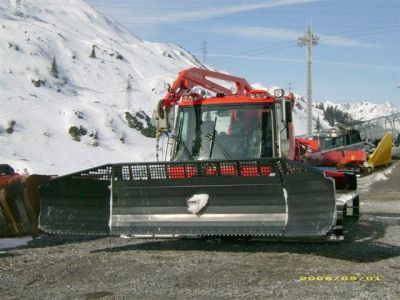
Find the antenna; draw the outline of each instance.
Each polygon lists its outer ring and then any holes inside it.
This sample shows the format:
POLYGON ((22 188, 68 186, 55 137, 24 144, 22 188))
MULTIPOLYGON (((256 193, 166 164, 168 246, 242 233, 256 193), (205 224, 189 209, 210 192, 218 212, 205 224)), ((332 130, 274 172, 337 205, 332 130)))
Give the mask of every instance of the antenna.
POLYGON ((131 83, 132 77, 130 74, 128 76, 126 90, 126 103, 128 111, 131 111, 131 101, 132 87, 131 83))

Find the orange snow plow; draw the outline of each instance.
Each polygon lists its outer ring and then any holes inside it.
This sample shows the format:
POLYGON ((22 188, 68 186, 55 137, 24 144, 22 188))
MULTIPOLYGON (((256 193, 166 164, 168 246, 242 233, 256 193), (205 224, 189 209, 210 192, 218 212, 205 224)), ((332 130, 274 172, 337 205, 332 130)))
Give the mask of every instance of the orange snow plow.
POLYGON ((386 133, 385 135, 379 143, 376 148, 372 155, 370 156, 368 160, 368 164, 371 168, 375 168, 381 166, 387 165, 391 162, 392 158, 392 151, 393 137, 391 133, 386 133))

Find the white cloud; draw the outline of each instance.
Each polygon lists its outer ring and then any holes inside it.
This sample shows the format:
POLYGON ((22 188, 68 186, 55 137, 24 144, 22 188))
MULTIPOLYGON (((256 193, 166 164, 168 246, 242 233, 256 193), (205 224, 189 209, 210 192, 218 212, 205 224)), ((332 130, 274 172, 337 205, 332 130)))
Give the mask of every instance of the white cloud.
POLYGON ((378 65, 370 64, 350 63, 346 62, 328 61, 318 61, 317 59, 316 63, 320 64, 324 64, 341 66, 345 66, 363 68, 371 68, 377 70, 387 70, 400 71, 400 68, 398 67, 392 66, 378 65))
MULTIPOLYGON (((208 19, 226 15, 252 11, 263 9, 286 6, 311 3, 322 1, 320 0, 271 0, 267 1, 263 1, 260 3, 249 3, 236 5, 222 6, 215 6, 215 1, 210 9, 203 3, 200 7, 194 8, 192 6, 181 12, 174 12, 173 8, 170 10, 166 9, 163 13, 158 16, 152 16, 146 15, 148 9, 145 12, 141 11, 140 6, 138 8, 132 7, 133 9, 129 22, 132 22, 136 24, 146 24, 153 25, 169 23, 175 23, 192 21, 196 21, 204 19, 208 19)), ((182 7, 185 7, 185 1, 182 7)))
MULTIPOLYGON (((268 56, 252 55, 240 55, 222 54, 209 54, 210 57, 215 57, 230 59, 234 60, 239 59, 246 59, 259 60, 285 62, 289 62, 304 63, 304 60, 300 59, 277 58, 267 57, 268 56)), ((209 63, 212 65, 212 62, 209 63)))
MULTIPOLYGON (((304 32, 289 30, 281 28, 261 27, 231 27, 227 28, 213 28, 209 30, 215 33, 226 34, 230 34, 243 37, 260 39, 261 38, 266 38, 284 40, 292 40, 297 42, 297 40, 300 36, 304 36, 304 32)), ((353 39, 332 35, 320 35, 320 43, 331 46, 346 47, 369 48, 381 48, 381 45, 374 44, 361 42, 353 39)))
POLYGON ((210 29, 213 33, 230 34, 243 37, 256 38, 268 38, 286 40, 293 40, 297 41, 298 37, 299 37, 305 34, 300 32, 280 28, 258 27, 230 27, 228 28, 218 28, 210 29))
MULTIPOLYGON (((253 55, 242 55, 220 54, 209 54, 210 57, 213 57, 227 59, 227 61, 230 59, 234 60, 239 59, 245 59, 258 60, 269 61, 282 62, 299 63, 304 64, 306 60, 302 59, 296 59, 284 58, 270 57, 258 55, 257 56, 253 55)), ((344 62, 332 61, 318 60, 314 60, 314 64, 326 65, 343 66, 361 68, 365 68, 379 70, 387 70, 400 71, 400 67, 380 65, 368 64, 354 63, 344 62)), ((212 62, 209 63, 212 65, 212 62)))
POLYGON ((367 48, 381 48, 384 46, 380 45, 362 42, 352 39, 338 36, 330 35, 321 35, 321 43, 324 44, 334 46, 350 47, 367 48))

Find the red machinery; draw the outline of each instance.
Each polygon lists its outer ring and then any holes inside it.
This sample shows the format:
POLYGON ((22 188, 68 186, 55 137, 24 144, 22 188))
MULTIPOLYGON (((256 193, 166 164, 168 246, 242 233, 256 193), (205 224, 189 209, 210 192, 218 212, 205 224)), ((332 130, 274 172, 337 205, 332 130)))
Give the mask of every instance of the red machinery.
POLYGON ((158 105, 157 121, 159 130, 158 139, 164 132, 172 139, 171 161, 165 162, 110 164, 53 179, 40 189, 41 199, 40 229, 54 233, 104 234, 123 234, 157 236, 263 236, 274 238, 343 238, 343 222, 345 218, 358 219, 358 196, 337 197, 332 176, 337 177, 337 187, 347 188, 351 181, 346 174, 333 172, 327 175, 321 171, 295 161, 295 143, 292 119, 293 95, 285 97, 283 90, 276 90, 273 95, 263 90, 255 90, 242 78, 202 69, 192 68, 181 73, 158 105))
MULTIPOLYGON (((261 121, 262 116, 270 118, 265 121, 266 128, 259 128, 260 138, 267 133, 270 140, 268 144, 270 146, 269 153, 259 154, 255 156, 246 156, 243 152, 241 157, 234 154, 232 158, 278 157, 282 156, 294 159, 295 141, 292 120, 292 109, 295 97, 291 94, 285 98, 283 90, 277 90, 279 98, 263 90, 253 90, 248 82, 242 78, 198 68, 192 68, 181 72, 176 80, 168 90, 167 94, 160 102, 158 107, 159 121, 158 127, 165 131, 173 129, 174 114, 170 108, 177 104, 181 109, 196 107, 215 107, 210 111, 206 121, 193 116, 192 121, 196 121, 197 135, 202 128, 203 122, 210 124, 212 114, 224 114, 225 123, 229 118, 229 127, 224 132, 228 136, 232 135, 232 131, 240 131, 254 134, 254 127, 256 121, 261 121), (206 97, 192 89, 196 87, 200 87, 208 92, 214 93, 213 97, 206 97), (230 84, 231 88, 222 85, 222 83, 230 84), (236 106, 229 110, 229 106, 236 106), (277 129, 281 130, 279 135, 277 129)), ((181 118, 177 123, 179 128, 179 122, 187 122, 181 118)), ((219 140, 217 135, 214 140, 219 140)))
POLYGON ((303 160, 308 164, 313 166, 328 167, 359 173, 363 173, 381 165, 387 165, 391 160, 391 150, 392 138, 388 134, 370 156, 371 149, 375 146, 362 140, 358 131, 353 129, 342 126, 338 126, 328 130, 319 131, 315 133, 313 140, 309 140, 301 138, 296 138, 296 160, 303 160))
POLYGON ((47 176, 34 175, 28 176, 16 174, 10 166, 6 165, 0 165, 0 236, 30 235, 34 235, 38 234, 38 227, 37 229, 40 204, 39 199, 38 186, 48 181, 51 177, 47 176))
MULTIPOLYGON (((269 128, 263 128, 272 132, 270 141, 260 141, 262 145, 269 144, 271 149, 255 155, 243 154, 234 158, 284 157, 289 159, 298 161, 303 159, 308 154, 305 150, 301 155, 302 148, 306 145, 308 151, 314 154, 320 151, 320 147, 318 141, 295 138, 291 114, 294 106, 294 97, 292 93, 283 98, 283 90, 276 91, 281 94, 280 97, 276 97, 263 90, 253 90, 250 85, 245 79, 234 76, 197 68, 191 68, 180 73, 173 85, 168 87, 168 91, 164 98, 160 101, 158 109, 159 114, 163 119, 165 110, 167 114, 170 113, 170 108, 179 103, 180 108, 199 106, 221 105, 222 110, 230 105, 243 105, 248 104, 253 105, 259 103, 269 104, 276 109, 271 116, 276 123, 275 125, 269 124, 269 128), (195 87, 200 87, 204 89, 216 93, 215 97, 207 98, 196 92, 191 91, 195 87), (231 88, 229 89, 221 85, 221 81, 230 84, 231 88), (280 132, 279 136, 277 133, 278 129, 280 132), (219 80, 216 82, 210 79, 219 80)), ((343 180, 344 176, 340 172, 330 171, 328 175, 340 183, 340 187, 348 187, 352 189, 356 189, 356 179, 346 174, 347 184, 343 180)), ((255 128, 248 128, 250 121, 260 117, 261 111, 257 110, 251 109, 243 114, 244 121, 242 130, 249 132, 255 128)), ((343 155, 339 158, 333 155, 338 153, 336 151, 323 156, 324 165, 331 166, 327 161, 338 159, 343 162, 343 155)), ((353 162, 360 151, 351 151, 351 156, 347 155, 351 150, 346 150, 345 158, 349 158, 353 162)), ((230 126, 232 126, 237 118, 237 110, 231 110, 230 121, 230 126)), ((173 121, 171 120, 160 125, 166 129, 171 129, 173 121)), ((222 155, 218 156, 216 154, 207 158, 232 158, 230 155, 222 155)), ((225 143, 228 136, 233 133, 230 127, 226 132, 225 143)), ((173 159, 183 159, 176 156, 176 152, 172 152, 173 159)), ((223 148, 222 141, 217 144, 219 148, 223 148)), ((218 135, 213 139, 218 142, 218 135)), ((308 155, 306 159, 311 159, 308 155)), ((206 157, 200 157, 201 160, 206 157)))

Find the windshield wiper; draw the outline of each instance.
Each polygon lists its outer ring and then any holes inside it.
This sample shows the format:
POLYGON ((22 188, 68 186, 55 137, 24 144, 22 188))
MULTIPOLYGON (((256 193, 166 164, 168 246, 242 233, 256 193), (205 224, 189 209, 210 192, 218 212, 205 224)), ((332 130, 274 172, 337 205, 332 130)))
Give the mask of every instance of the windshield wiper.
POLYGON ((216 116, 214 123, 213 130, 213 134, 207 133, 205 136, 211 140, 211 144, 210 148, 209 159, 211 159, 213 150, 214 144, 215 143, 219 149, 227 159, 231 159, 230 155, 228 153, 224 148, 215 138, 216 130, 215 131, 217 121, 217 117, 216 116))
POLYGON ((187 147, 186 144, 176 137, 174 137, 176 141, 178 144, 178 146, 182 148, 184 153, 187 157, 190 160, 194 160, 194 158, 187 147))
POLYGON ((189 160, 194 160, 194 158, 193 156, 186 145, 181 139, 182 139, 182 132, 183 118, 180 122, 179 127, 179 131, 178 136, 172 136, 172 138, 174 138, 180 148, 182 148, 184 153, 189 160))

